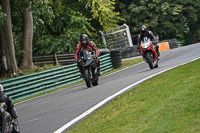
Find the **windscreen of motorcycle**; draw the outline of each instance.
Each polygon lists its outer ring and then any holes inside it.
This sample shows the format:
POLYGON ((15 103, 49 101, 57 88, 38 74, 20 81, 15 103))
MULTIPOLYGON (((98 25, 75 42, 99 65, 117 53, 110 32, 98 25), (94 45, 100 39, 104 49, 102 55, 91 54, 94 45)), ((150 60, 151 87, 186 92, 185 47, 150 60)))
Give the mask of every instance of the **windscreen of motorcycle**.
POLYGON ((84 60, 86 60, 91 56, 91 52, 87 51, 88 50, 83 50, 83 56, 84 60))
POLYGON ((142 47, 144 48, 148 48, 151 42, 150 41, 142 43, 142 47))
POLYGON ((149 38, 145 37, 143 38, 143 42, 149 42, 151 40, 149 38))

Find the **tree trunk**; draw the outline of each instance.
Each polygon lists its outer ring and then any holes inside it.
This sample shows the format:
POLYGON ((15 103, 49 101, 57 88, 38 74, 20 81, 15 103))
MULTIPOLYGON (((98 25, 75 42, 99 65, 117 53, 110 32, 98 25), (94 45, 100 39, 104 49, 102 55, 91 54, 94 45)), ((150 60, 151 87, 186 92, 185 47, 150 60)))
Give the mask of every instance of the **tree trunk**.
POLYGON ((0 43, 1 51, 2 52, 0 58, 1 56, 0 63, 1 67, 1 71, 0 75, 3 76, 9 76, 14 77, 12 76, 17 76, 22 72, 18 69, 15 57, 15 54, 13 40, 11 20, 10 4, 9 0, 0 0, 0 5, 2 6, 2 10, 7 16, 5 22, 0 28, 0 35, 1 39, 0 43))
POLYGON ((6 72, 8 68, 7 69, 7 64, 5 56, 5 50, 3 44, 3 39, 2 32, 3 34, 2 29, 1 27, 0 29, 0 76, 5 76, 6 74, 6 72))
POLYGON ((22 58, 20 64, 20 68, 22 69, 26 69, 24 68, 30 69, 35 68, 35 67, 32 60, 32 50, 33 34, 33 19, 31 9, 31 5, 29 0, 23 0, 24 4, 23 15, 22 14, 23 23, 23 27, 22 44, 22 58))

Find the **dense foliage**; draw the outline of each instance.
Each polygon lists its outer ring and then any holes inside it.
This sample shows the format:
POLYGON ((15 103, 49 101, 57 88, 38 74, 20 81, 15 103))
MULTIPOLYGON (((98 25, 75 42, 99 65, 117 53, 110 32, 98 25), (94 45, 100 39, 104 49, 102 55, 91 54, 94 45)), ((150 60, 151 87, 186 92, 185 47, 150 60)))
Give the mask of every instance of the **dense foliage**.
MULTIPOLYGON (((124 19, 119 17, 119 13, 114 11, 115 7, 114 5, 114 1, 106 0, 108 1, 102 0, 83 1, 71 0, 44 0, 36 1, 38 0, 33 0, 32 5, 32 10, 34 22, 34 27, 33 50, 33 54, 36 55, 65 52, 68 51, 70 52, 75 50, 75 46, 79 43, 79 39, 81 34, 85 33, 89 35, 90 40, 94 40, 98 47, 103 47, 101 44, 101 37, 98 30, 104 30, 116 26, 119 21, 124 19)), ((11 3, 12 14, 15 44, 18 57, 20 57, 20 47, 22 40, 22 31, 21 8, 22 6, 20 1, 16 0, 11 3)))
MULTIPOLYGON (((139 32, 139 27, 142 25, 147 25, 148 29, 153 31, 155 35, 160 35, 160 40, 167 39, 176 39, 183 42, 185 44, 191 44, 195 39, 195 37, 200 35, 200 0, 115 0, 44 0, 32 0, 32 11, 34 23, 33 52, 34 55, 39 55, 64 52, 68 51, 70 52, 75 50, 75 46, 79 43, 79 36, 84 33, 88 34, 90 39, 96 43, 99 48, 103 47, 99 30, 104 30, 126 23, 129 25, 132 36, 136 38, 139 32)), ((13 31, 15 49, 18 61, 20 60, 22 39, 22 4, 21 0, 10 1, 12 17, 13 31)), ((6 15, 2 13, 0 7, 0 24, 2 24, 6 17, 6 15)))
POLYGON ((2 11, 2 7, 0 5, 0 26, 3 24, 6 18, 6 13, 5 15, 2 11))
POLYGON ((139 27, 144 24, 145 25, 157 35, 159 35, 161 40, 164 39, 171 39, 175 38, 181 41, 185 44, 191 44, 194 39, 195 41, 195 38, 199 31, 200 27, 199 22, 200 24, 200 1, 198 0, 117 0, 117 9, 126 20, 131 29, 132 35, 135 35, 139 33, 139 27))

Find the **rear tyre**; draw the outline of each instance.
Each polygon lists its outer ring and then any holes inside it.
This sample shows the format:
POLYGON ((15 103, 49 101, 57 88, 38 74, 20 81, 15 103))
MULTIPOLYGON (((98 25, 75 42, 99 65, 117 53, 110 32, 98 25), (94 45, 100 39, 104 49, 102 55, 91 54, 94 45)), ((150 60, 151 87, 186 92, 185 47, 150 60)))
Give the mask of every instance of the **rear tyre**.
POLYGON ((147 61, 150 68, 151 69, 155 68, 153 66, 153 64, 151 54, 152 53, 147 53, 146 56, 147 61))
POLYGON ((120 57, 121 55, 121 53, 114 53, 110 55, 113 57, 120 57))
POLYGON ((120 56, 116 56, 111 59, 113 60, 122 60, 122 57, 120 56))
POLYGON ((92 85, 92 83, 90 77, 89 70, 87 69, 84 70, 84 74, 86 85, 89 89, 92 85))
POLYGON ((122 65, 122 62, 116 62, 112 64, 115 66, 122 65))
POLYGON ((122 62, 122 59, 116 59, 112 61, 114 62, 112 63, 122 62))
POLYGON ((112 50, 110 53, 112 54, 121 53, 119 50, 112 50))
POLYGON ((123 67, 121 66, 123 65, 118 65, 113 68, 117 69, 123 67))

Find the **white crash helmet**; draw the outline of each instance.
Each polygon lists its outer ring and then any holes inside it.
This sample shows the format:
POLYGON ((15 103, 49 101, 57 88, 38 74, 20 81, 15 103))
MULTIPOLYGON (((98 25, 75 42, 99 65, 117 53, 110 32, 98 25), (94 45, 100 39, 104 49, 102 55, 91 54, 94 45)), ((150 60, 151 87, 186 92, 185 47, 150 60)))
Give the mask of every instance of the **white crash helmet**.
POLYGON ((0 91, 3 92, 4 90, 3 86, 0 84, 0 91))

